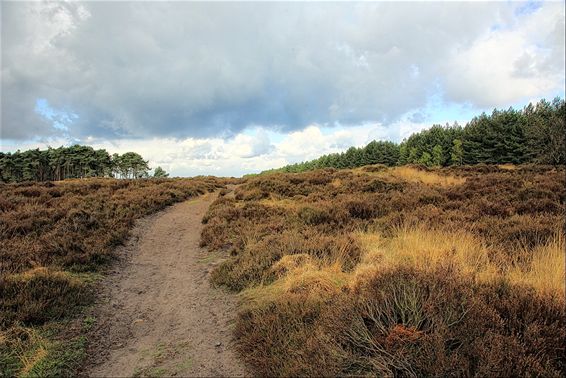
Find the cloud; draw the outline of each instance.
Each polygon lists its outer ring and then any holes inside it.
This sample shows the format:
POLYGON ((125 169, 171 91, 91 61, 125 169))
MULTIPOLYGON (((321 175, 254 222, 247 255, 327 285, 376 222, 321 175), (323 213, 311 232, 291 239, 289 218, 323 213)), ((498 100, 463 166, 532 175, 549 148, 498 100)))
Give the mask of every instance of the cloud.
POLYGON ((528 16, 522 14, 516 26, 505 28, 500 28, 479 38, 466 48, 461 49, 445 63, 445 96, 459 103, 469 101, 480 107, 499 107, 558 92, 564 89, 564 44, 565 16, 563 3, 551 3, 528 12, 528 16))
MULTIPOLYGON (((273 133, 259 127, 254 128, 231 138, 187 138, 181 139, 156 137, 145 139, 118 139, 110 141, 92 137, 85 138, 86 143, 96 149, 104 148, 110 153, 124 153, 130 151, 136 151, 149 161, 149 165, 153 168, 160 166, 175 176, 190 176, 212 174, 226 176, 238 176, 248 173, 256 173, 265 170, 316 158, 324 154, 340 152, 351 146, 363 146, 373 139, 389 139, 386 133, 388 129, 378 124, 365 124, 356 126, 323 127, 319 125, 311 125, 303 130, 289 133, 273 133)), ((17 147, 23 149, 45 148, 65 144, 66 139, 62 138, 44 142, 19 143, 17 147)), ((405 125, 398 125, 398 129, 409 130, 419 126, 409 123, 405 125)), ((1 146, 0 150, 8 151, 15 150, 14 145, 7 144, 1 146)))
POLYGON ((227 149, 230 156, 234 156, 244 158, 252 158, 266 154, 272 151, 274 147, 271 143, 268 135, 266 131, 260 128, 253 136, 242 134, 237 135, 232 142, 228 143, 227 149))
MULTIPOLYGON (((140 138, 166 140, 205 140, 240 137, 249 150, 230 150, 247 161, 273 152, 265 135, 249 141, 242 131, 253 125, 281 133, 293 133, 315 124, 320 126, 378 124, 392 128, 407 113, 417 114, 439 90, 445 101, 493 107, 564 90, 564 3, 545 3, 535 8, 512 2, 472 3, 256 3, 138 2, 2 2, 2 94, 1 139, 24 140, 68 136, 75 139, 136 140, 140 138), (43 99, 60 114, 76 114, 65 130, 55 127, 53 121, 35 110, 38 99, 43 99)), ((201 154, 221 154, 210 145, 187 145, 201 154)))

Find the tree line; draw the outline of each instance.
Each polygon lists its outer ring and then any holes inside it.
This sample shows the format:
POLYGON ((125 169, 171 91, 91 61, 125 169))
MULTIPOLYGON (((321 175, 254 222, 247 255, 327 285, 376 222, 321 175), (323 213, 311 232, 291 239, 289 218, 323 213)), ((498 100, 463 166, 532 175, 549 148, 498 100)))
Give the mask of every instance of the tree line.
POLYGON ((325 155, 314 160, 288 165, 281 168, 269 170, 261 173, 280 172, 299 172, 321 168, 352 168, 372 164, 383 164, 389 166, 409 164, 422 164, 428 166, 441 166, 484 163, 489 164, 503 164, 508 163, 519 164, 528 163, 558 165, 566 164, 566 107, 564 99, 556 98, 551 102, 542 100, 534 105, 530 104, 522 109, 493 110, 489 115, 484 113, 475 117, 463 127, 456 123, 452 125, 434 125, 428 129, 413 134, 399 144, 388 141, 373 141, 361 148, 352 147, 344 152, 325 155))
MULTIPOLYGON (((148 161, 144 160, 142 156, 134 152, 127 152, 121 155, 116 153, 111 155, 104 149, 96 150, 89 146, 74 145, 69 147, 49 148, 45 150, 35 149, 22 152, 18 151, 13 153, 0 153, 0 181, 5 182, 38 181, 52 181, 73 178, 102 177, 130 178, 142 178, 149 177, 149 170, 148 161)), ((155 170, 154 177, 168 177, 167 173, 158 166, 155 170)))

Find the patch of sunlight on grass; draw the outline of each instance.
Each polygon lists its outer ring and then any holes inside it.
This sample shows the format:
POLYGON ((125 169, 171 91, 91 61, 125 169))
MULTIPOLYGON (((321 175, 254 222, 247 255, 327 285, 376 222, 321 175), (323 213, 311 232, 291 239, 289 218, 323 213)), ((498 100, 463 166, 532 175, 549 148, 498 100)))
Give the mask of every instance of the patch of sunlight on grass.
POLYGON ((259 201, 261 204, 272 207, 277 207, 282 208, 288 210, 296 210, 300 208, 301 204, 301 202, 293 199, 289 199, 287 198, 283 199, 279 199, 267 198, 268 199, 263 199, 259 201))
POLYGON ((490 251, 478 238, 465 231, 449 231, 429 229, 422 226, 399 228, 392 238, 381 238, 377 233, 357 233, 356 235, 364 252, 362 259, 354 274, 360 279, 375 272, 384 267, 401 266, 410 266, 422 270, 432 269, 437 266, 449 264, 457 269, 463 274, 471 275, 480 282, 491 282, 495 280, 504 279, 511 283, 529 286, 541 293, 556 293, 563 297, 565 288, 564 278, 565 272, 564 249, 564 238, 560 234, 547 244, 528 251, 528 255, 533 257, 525 264, 511 259, 495 262, 490 259, 490 251))
MULTIPOLYGON (((42 337, 36 329, 22 327, 18 329, 17 335, 14 334, 10 335, 6 334, 0 342, 8 344, 16 360, 12 361, 15 370, 9 374, 13 374, 16 370, 18 376, 27 376, 34 367, 48 356, 47 344, 47 340, 42 337)), ((4 370, 2 369, 0 373, 4 370)))
POLYGON ((525 266, 520 266, 524 264, 513 264, 507 273, 509 280, 513 283, 525 284, 533 287, 540 292, 558 292, 564 294, 566 289, 565 276, 565 251, 564 236, 559 232, 554 238, 544 245, 535 247, 530 253, 532 257, 529 263, 525 266))
POLYGON ((508 163, 506 164, 501 164, 496 166, 499 168, 505 170, 517 170, 518 168, 517 166, 513 164, 508 163))
POLYGON ((38 277, 43 278, 57 279, 66 280, 73 283, 79 283, 83 277, 79 275, 70 273, 65 271, 55 270, 50 269, 45 267, 36 267, 23 272, 19 273, 8 274, 5 278, 10 281, 15 282, 26 282, 38 277))
POLYGON ((466 179, 464 178, 446 175, 441 175, 434 172, 429 172, 406 166, 390 168, 386 173, 393 176, 410 182, 414 182, 445 187, 460 185, 464 183, 466 179))
POLYGON ((42 344, 28 357, 22 358, 23 367, 19 374, 21 376, 27 376, 32 369, 42 360, 46 358, 48 354, 48 350, 42 344))
POLYGON ((329 266, 312 263, 312 259, 295 259, 291 256, 284 256, 273 268, 276 273, 279 277, 275 282, 246 289, 240 295, 247 308, 261 307, 266 304, 274 302, 285 296, 296 295, 303 297, 305 301, 318 301, 330 294, 339 292, 340 289, 348 284, 350 279, 351 274, 343 272, 340 263, 335 263, 329 266))
POLYGON ((343 181, 341 179, 337 178, 337 179, 332 180, 330 184, 332 187, 337 188, 337 189, 342 187, 343 185, 343 181))

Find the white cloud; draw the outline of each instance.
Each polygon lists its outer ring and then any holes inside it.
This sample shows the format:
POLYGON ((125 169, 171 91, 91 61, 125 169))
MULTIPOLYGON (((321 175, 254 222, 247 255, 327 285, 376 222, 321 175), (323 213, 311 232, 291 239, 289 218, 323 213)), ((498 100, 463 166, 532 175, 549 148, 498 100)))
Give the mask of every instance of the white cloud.
POLYGON ((558 92, 564 89, 564 16, 564 3, 548 3, 527 16, 521 16, 520 21, 506 28, 498 28, 486 33, 466 48, 458 49, 446 63, 445 89, 447 98, 460 102, 468 101, 480 107, 499 107, 558 92))
MULTIPOLYGON (((75 2, 2 2, 2 138, 22 140, 61 135, 60 131, 33 110, 38 98, 46 99, 52 107, 79 115, 67 131, 71 137, 82 139, 89 135, 99 138, 192 138, 233 137, 252 124, 288 132, 302 129, 309 125, 379 123, 390 126, 408 111, 417 111, 425 105, 439 82, 446 101, 491 107, 564 90, 564 3, 544 3, 535 11, 515 14, 523 4, 512 2, 433 3, 429 2, 325 3, 75 2)), ((250 156, 263 151, 259 146, 237 153, 250 156)))
POLYGON ((269 153, 273 148, 268 135, 266 131, 262 129, 257 129, 255 135, 238 134, 233 141, 227 143, 226 153, 227 152, 229 156, 234 156, 242 158, 251 158, 269 153))
MULTIPOLYGON (((181 176, 192 176, 202 174, 211 174, 228 176, 259 172, 265 170, 316 158, 325 154, 341 152, 352 146, 362 147, 374 139, 389 139, 386 128, 378 124, 364 124, 360 125, 340 126, 330 128, 317 125, 312 125, 300 131, 277 135, 278 142, 272 142, 266 130, 261 128, 250 129, 230 139, 214 138, 187 138, 183 139, 167 138, 135 139, 118 139, 110 142, 91 137, 84 138, 86 143, 96 149, 103 148, 112 153, 122 153, 133 151, 140 153, 144 158, 149 160, 150 167, 160 166, 174 175, 181 176)), ((68 144, 66 139, 52 139, 47 142, 32 142, 17 145, 22 149, 43 148, 68 144)), ((4 144, 0 148, 3 152, 15 150, 15 145, 4 144)), ((414 123, 398 129, 415 129, 414 123)))

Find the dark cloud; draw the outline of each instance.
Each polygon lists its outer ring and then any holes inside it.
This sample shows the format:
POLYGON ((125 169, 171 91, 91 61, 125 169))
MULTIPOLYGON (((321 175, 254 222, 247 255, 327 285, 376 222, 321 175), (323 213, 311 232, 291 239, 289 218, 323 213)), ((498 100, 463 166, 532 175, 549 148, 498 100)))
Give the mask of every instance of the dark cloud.
MULTIPOLYGON (((354 124, 366 121, 390 123, 409 111, 423 107, 434 85, 446 85, 446 96, 471 103, 486 101, 480 87, 470 91, 472 97, 465 97, 466 89, 459 84, 459 73, 450 73, 449 65, 455 54, 477 45, 477 41, 495 24, 512 25, 517 19, 512 3, 361 3, 357 4, 285 3, 104 2, 57 3, 2 2, 2 139, 25 139, 55 135, 62 133, 34 111, 37 99, 45 99, 55 110, 75 113, 78 117, 69 127, 68 133, 74 138, 169 137, 230 137, 252 124, 290 132, 312 123, 333 123, 354 124)), ((508 65, 536 75, 563 73, 558 64, 550 65, 550 60, 532 60, 527 56, 508 65)), ((537 41, 552 50, 565 41, 555 27, 537 41)), ((469 86, 482 81, 481 72, 463 83, 469 86)))

